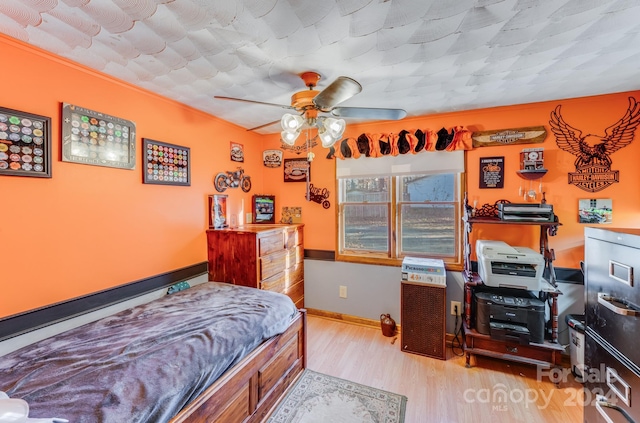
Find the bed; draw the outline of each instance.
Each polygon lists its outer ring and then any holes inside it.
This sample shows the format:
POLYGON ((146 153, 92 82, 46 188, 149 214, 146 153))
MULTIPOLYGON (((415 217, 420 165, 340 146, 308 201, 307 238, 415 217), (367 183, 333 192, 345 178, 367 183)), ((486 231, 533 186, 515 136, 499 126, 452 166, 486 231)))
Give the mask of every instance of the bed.
POLYGON ((61 417, 75 423, 120 422, 260 422, 305 366, 306 313, 296 309, 289 297, 277 293, 216 282, 207 282, 62 333, 0 357, 0 389, 13 398, 22 398, 30 405, 30 417, 61 417))

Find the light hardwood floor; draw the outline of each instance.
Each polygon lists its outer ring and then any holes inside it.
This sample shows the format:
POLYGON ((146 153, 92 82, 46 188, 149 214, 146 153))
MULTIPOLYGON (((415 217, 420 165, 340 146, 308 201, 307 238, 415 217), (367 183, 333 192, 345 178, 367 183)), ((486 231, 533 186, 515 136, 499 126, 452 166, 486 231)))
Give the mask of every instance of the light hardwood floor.
POLYGON ((400 348, 400 335, 397 339, 385 337, 380 329, 353 324, 310 315, 308 319, 308 369, 403 395, 408 397, 405 423, 466 422, 484 423, 543 422, 582 423, 583 419, 581 402, 582 386, 569 374, 566 382, 561 381, 557 386, 545 377, 539 379, 536 367, 482 357, 472 357, 472 368, 466 368, 464 357, 455 355, 448 346, 448 360, 441 360, 403 352, 400 348))

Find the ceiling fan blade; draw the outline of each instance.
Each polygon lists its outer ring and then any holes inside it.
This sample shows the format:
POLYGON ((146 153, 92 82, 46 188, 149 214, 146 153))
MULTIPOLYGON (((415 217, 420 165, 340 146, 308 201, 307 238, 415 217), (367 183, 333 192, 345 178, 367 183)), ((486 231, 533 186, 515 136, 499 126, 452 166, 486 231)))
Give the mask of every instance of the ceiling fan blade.
POLYGON ((358 82, 351 78, 343 76, 340 76, 333 82, 313 98, 313 102, 318 109, 326 112, 328 111, 338 104, 354 96, 362 91, 362 87, 358 82))
POLYGON ((288 105, 284 105, 273 103, 259 101, 253 100, 242 99, 238 98, 221 96, 214 96, 214 98, 226 100, 230 100, 258 104, 273 106, 288 109, 296 110, 296 108, 292 106, 288 105))
POLYGON ((371 119, 374 120, 399 120, 404 118, 408 114, 404 109, 377 108, 347 107, 336 107, 331 110, 331 114, 339 117, 371 119))
POLYGON ((256 130, 282 122, 281 121, 281 119, 278 119, 278 120, 267 123, 259 126, 247 129, 247 131, 252 131, 256 130))

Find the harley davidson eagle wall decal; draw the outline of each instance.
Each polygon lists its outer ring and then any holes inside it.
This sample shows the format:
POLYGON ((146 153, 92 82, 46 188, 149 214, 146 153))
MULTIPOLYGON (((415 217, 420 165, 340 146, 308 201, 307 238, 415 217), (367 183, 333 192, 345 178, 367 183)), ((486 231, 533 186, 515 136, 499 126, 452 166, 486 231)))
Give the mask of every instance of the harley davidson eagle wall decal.
POLYGON ((595 192, 600 191, 619 181, 619 171, 611 169, 611 154, 633 142, 635 130, 640 122, 640 106, 633 97, 629 97, 629 107, 624 116, 616 123, 605 129, 605 135, 587 134, 583 136, 582 131, 568 124, 561 115, 561 106, 559 105, 551 112, 550 127, 556 138, 556 142, 559 148, 576 156, 575 162, 576 172, 569 172, 568 177, 569 183, 589 192, 595 192))

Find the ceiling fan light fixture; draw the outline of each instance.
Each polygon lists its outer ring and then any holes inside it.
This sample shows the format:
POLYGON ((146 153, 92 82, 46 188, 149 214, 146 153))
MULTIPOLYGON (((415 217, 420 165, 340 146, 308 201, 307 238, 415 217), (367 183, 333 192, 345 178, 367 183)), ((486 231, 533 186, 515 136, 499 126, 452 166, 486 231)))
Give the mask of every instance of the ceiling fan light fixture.
POLYGON ((281 125, 284 131, 292 133, 299 132, 304 123, 304 118, 301 116, 287 113, 282 116, 281 121, 281 125))
POLYGON ((320 138, 322 146, 325 148, 329 148, 335 144, 338 139, 333 137, 329 132, 325 131, 320 133, 318 133, 318 137, 320 138))
POLYGON ((346 123, 344 119, 324 118, 323 125, 328 132, 331 133, 332 137, 336 138, 340 138, 343 134, 346 128, 346 123))
POLYGON ((322 120, 319 120, 317 124, 318 130, 318 135, 324 148, 329 148, 335 144, 342 135, 346 127, 346 123, 343 119, 327 118, 322 118, 322 120))
POLYGON ((290 146, 294 145, 296 140, 300 133, 300 131, 291 132, 287 131, 282 131, 281 134, 281 138, 284 143, 290 146))

